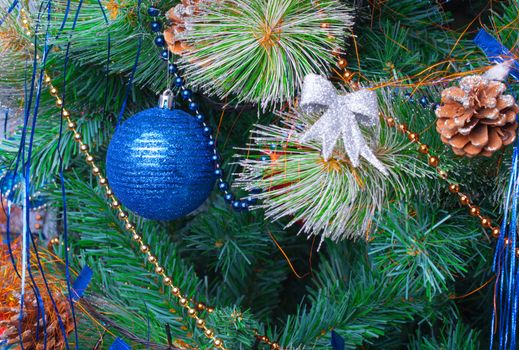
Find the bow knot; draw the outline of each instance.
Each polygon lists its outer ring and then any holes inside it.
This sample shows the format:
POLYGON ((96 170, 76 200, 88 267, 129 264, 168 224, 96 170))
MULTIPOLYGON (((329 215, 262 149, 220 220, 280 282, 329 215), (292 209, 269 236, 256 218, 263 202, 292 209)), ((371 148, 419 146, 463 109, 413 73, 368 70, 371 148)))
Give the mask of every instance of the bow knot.
POLYGON ((329 160, 338 138, 342 135, 343 145, 353 167, 359 166, 359 158, 363 157, 385 175, 388 175, 387 169, 376 157, 368 146, 362 134, 359 124, 372 127, 379 125, 378 107, 377 98, 375 92, 365 89, 343 95, 339 94, 330 81, 320 75, 310 74, 304 78, 300 104, 302 110, 307 113, 317 113, 324 112, 321 118, 302 135, 301 142, 306 142, 312 140, 318 140, 322 142, 322 153, 325 160, 329 160))

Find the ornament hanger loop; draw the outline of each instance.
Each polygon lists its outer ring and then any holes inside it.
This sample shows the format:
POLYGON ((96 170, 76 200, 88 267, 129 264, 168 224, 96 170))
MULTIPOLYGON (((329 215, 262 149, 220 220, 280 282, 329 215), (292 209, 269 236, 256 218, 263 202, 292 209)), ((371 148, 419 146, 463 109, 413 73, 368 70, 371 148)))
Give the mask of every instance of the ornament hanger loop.
POLYGON ((173 94, 172 90, 168 89, 167 89, 160 95, 159 100, 159 108, 166 109, 171 109, 173 106, 173 94))

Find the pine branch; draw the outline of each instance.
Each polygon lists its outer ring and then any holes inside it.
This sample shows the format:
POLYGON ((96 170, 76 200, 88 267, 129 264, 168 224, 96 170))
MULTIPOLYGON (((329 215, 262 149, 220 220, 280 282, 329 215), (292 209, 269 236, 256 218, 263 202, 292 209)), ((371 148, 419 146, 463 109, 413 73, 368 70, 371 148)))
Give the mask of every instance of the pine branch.
MULTIPOLYGON (((450 53, 457 39, 456 35, 444 29, 450 21, 448 13, 443 12, 438 5, 429 2, 417 3, 411 0, 392 0, 381 2, 374 2, 371 6, 361 10, 360 18, 367 17, 368 19, 357 25, 358 29, 355 33, 358 35, 356 42, 360 50, 359 54, 362 59, 358 68, 356 52, 350 51, 348 57, 349 69, 360 72, 368 80, 386 79, 393 80, 408 77, 420 72, 432 64, 444 60, 450 53)), ((437 65, 435 70, 428 73, 440 72, 444 69, 452 68, 449 64, 437 65)), ((461 54, 461 47, 465 47, 468 41, 459 42, 460 47, 451 55, 461 54)))
POLYGON ((445 325, 441 330, 439 335, 435 336, 434 335, 430 336, 418 332, 412 340, 408 347, 409 350, 457 349, 462 350, 480 349, 481 345, 479 339, 479 331, 472 329, 463 323, 454 320, 450 323, 445 325))
MULTIPOLYGON (((74 234, 75 238, 71 238, 70 250, 73 254, 74 267, 78 268, 87 263, 95 272, 91 285, 91 292, 102 293, 109 304, 105 309, 121 310, 110 314, 111 321, 141 336, 147 334, 146 319, 148 312, 151 324, 151 339, 166 344, 164 325, 171 324, 173 336, 193 345, 192 340, 186 337, 187 332, 195 332, 192 322, 185 322, 181 319, 190 320, 182 311, 176 300, 149 269, 146 265, 145 258, 119 225, 114 213, 109 207, 99 190, 77 178, 69 177, 66 184, 68 213, 69 234, 74 234), (85 215, 85 213, 97 213, 94 215, 85 215), (142 321, 135 322, 136 318, 142 321)), ((200 290, 201 285, 192 268, 185 266, 179 258, 173 244, 165 231, 152 222, 140 221, 137 228, 168 272, 172 276, 174 283, 187 295, 202 301, 204 294, 200 290)), ((60 205, 60 193, 56 192, 54 196, 55 205, 60 205)))
POLYGON ((291 274, 289 267, 272 240, 271 235, 275 236, 287 250, 305 254, 306 246, 304 240, 292 237, 282 230, 282 225, 278 223, 272 224, 264 220, 262 211, 254 211, 250 213, 235 213, 221 197, 217 197, 210 205, 206 213, 196 216, 182 231, 178 238, 181 253, 198 268, 199 272, 209 277, 210 294, 214 295, 213 300, 222 305, 238 305, 245 309, 249 307, 257 319, 266 320, 272 313, 279 303, 282 291, 279 287, 291 274))
MULTIPOLYGON (((73 139, 73 134, 69 132, 65 120, 63 123, 63 130, 60 141, 60 111, 56 108, 49 107, 49 110, 41 109, 36 127, 32 158, 32 181, 34 188, 40 188, 46 184, 53 183, 59 172, 60 160, 59 155, 61 154, 63 158, 63 166, 66 170, 71 167, 87 169, 87 167, 84 162, 77 158, 79 154, 79 150, 76 143, 73 139), (60 146, 58 151, 58 142, 60 146)), ((102 146, 108 139, 112 131, 112 127, 106 123, 102 117, 94 115, 92 116, 83 116, 77 120, 78 128, 84 137, 83 141, 91 147, 92 151, 96 153, 100 152, 102 146)), ((0 149, 2 161, 4 164, 12 166, 15 162, 22 137, 21 129, 19 130, 9 139, 0 141, 0 149)), ((30 135, 30 127, 28 133, 30 135)))
POLYGON ((237 185, 250 191, 258 187, 263 192, 255 196, 262 202, 257 207, 265 208, 267 217, 274 220, 290 216, 289 226, 303 220, 301 231, 309 235, 320 235, 331 238, 336 241, 346 238, 355 238, 364 237, 372 227, 374 214, 391 199, 407 197, 416 191, 424 191, 429 186, 430 180, 436 177, 432 169, 417 157, 415 151, 409 149, 410 145, 406 138, 390 129, 385 124, 379 129, 365 131, 366 138, 372 140, 371 145, 375 154, 388 170, 390 175, 385 176, 362 158, 358 168, 353 167, 343 149, 341 142, 334 148, 332 161, 325 162, 321 155, 321 145, 317 142, 300 142, 302 132, 315 122, 318 116, 303 113, 297 109, 283 115, 282 125, 257 125, 252 134, 251 141, 243 151, 247 155, 240 163, 244 169, 237 179, 237 185))
MULTIPOLYGON (((326 261, 322 262, 316 277, 316 288, 310 290, 309 301, 312 308, 302 305, 298 310, 297 314, 288 318, 283 330, 280 334, 280 343, 289 348, 303 345, 318 349, 329 349, 330 345, 329 333, 332 329, 342 336, 346 343, 346 349, 353 349, 366 342, 368 343, 383 335, 388 327, 401 324, 412 319, 413 314, 421 308, 419 304, 408 299, 380 276, 370 265, 364 255, 363 243, 342 243, 328 246, 329 252, 326 261)), ((276 339, 275 335, 270 339, 276 339)))
POLYGON ((453 281, 467 273, 467 267, 471 259, 484 257, 478 250, 477 244, 480 233, 477 223, 465 214, 465 220, 461 221, 464 215, 456 213, 450 215, 443 211, 421 204, 413 206, 403 203, 390 206, 379 218, 379 227, 370 246, 369 254, 373 257, 375 268, 380 269, 398 288, 404 287, 406 299, 423 289, 427 298, 431 299, 436 294, 448 291, 448 283, 453 281))

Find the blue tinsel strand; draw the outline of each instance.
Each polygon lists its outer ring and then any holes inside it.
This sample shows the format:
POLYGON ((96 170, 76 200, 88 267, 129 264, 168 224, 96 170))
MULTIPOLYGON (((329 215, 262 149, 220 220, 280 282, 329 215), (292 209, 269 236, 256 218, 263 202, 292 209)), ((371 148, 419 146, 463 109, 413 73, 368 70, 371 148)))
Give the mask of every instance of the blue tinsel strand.
MULTIPOLYGON (((496 247, 493 270, 496 274, 496 285, 494 291, 494 310, 492 318, 492 325, 490 343, 490 348, 494 349, 494 342, 498 343, 499 349, 516 349, 517 336, 516 332, 517 320, 517 310, 519 298, 519 279, 517 267, 518 263, 516 254, 517 244, 517 216, 519 196, 519 138, 514 145, 508 186, 503 213, 503 219, 496 247)), ((478 32, 474 40, 477 46, 484 51, 491 62, 498 63, 513 57, 509 50, 483 29, 478 32)), ((514 62, 510 75, 517 80, 519 78, 517 62, 514 62)))

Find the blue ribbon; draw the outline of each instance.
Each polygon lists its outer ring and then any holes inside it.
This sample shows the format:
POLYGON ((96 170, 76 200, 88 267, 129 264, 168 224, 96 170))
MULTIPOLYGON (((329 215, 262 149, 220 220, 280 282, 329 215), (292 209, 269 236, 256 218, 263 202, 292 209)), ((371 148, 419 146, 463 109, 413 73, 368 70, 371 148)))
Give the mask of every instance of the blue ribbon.
POLYGON ((345 350, 345 340, 336 332, 332 330, 331 333, 331 342, 332 350, 345 350))
MULTIPOLYGON (((474 39, 474 43, 486 54, 490 62, 497 63, 501 63, 507 60, 514 59, 515 56, 501 43, 497 40, 491 35, 482 28, 477 34, 474 39)), ((514 61, 510 74, 514 79, 519 80, 519 62, 514 61)))
MULTIPOLYGON (((26 269, 33 284, 38 306, 38 311, 37 320, 41 318, 43 331, 44 345, 44 350, 47 350, 47 341, 48 335, 46 329, 47 328, 44 307, 39 289, 36 284, 34 279, 30 262, 31 253, 29 241, 31 240, 31 236, 29 219, 30 215, 30 181, 31 159, 35 132, 42 87, 43 81, 43 71, 47 61, 49 32, 52 7, 49 0, 44 8, 44 2, 41 3, 35 33, 39 33, 39 24, 41 20, 42 9, 47 11, 47 23, 43 51, 42 66, 38 71, 36 68, 37 35, 35 35, 34 42, 34 59, 32 83, 30 101, 25 110, 24 131, 23 141, 20 146, 23 150, 21 156, 22 169, 25 187, 25 201, 24 206, 25 216, 27 232, 24 232, 24 238, 22 246, 22 256, 26 256, 25 262, 27 266, 22 266, 22 283, 20 303, 19 327, 21 331, 22 324, 24 303, 24 283, 23 278, 25 269, 26 269), (37 81, 33 115, 27 150, 27 159, 25 162, 25 137, 27 129, 32 102, 32 95, 34 91, 34 84, 37 79, 37 81), (39 76, 36 72, 39 71, 39 76)), ((36 326, 37 342, 39 339, 39 322, 36 326)), ((22 340, 20 344, 22 350, 24 349, 22 340)), ((43 272, 42 277, 45 278, 43 272)), ((69 345, 66 343, 67 349, 69 345)))
POLYGON ((74 294, 73 299, 74 302, 77 302, 84 294, 92 278, 93 274, 93 272, 89 266, 85 265, 82 269, 81 271, 74 282, 72 288, 74 294))
POLYGON ((125 341, 120 338, 116 338, 115 340, 110 347, 109 350, 131 350, 131 348, 125 341))
POLYGON ((107 58, 106 62, 105 75, 106 81, 103 111, 103 115, 106 116, 106 110, 108 106, 109 90, 109 75, 110 69, 111 47, 111 35, 109 27, 109 22, 103 5, 100 0, 98 0, 98 4, 101 12, 103 16, 107 29, 107 58))
MULTIPOLYGON (((65 269, 66 283, 74 326, 75 344, 76 349, 78 349, 79 340, 78 337, 77 326, 75 313, 74 302, 77 301, 76 295, 71 287, 68 248, 68 231, 67 208, 64 174, 63 171, 63 159, 60 148, 63 132, 63 111, 65 103, 66 93, 66 79, 63 84, 63 90, 61 98, 63 102, 60 115, 60 127, 58 143, 56 147, 60 161, 59 166, 60 184, 62 194, 63 212, 63 236, 65 247, 65 269)), ((67 77, 69 56, 71 42, 69 38, 66 50, 63 71, 63 76, 67 77)), ((77 9, 74 18, 71 30, 75 30, 82 5, 83 0, 79 0, 77 9)), ((84 273, 88 275, 88 269, 90 271, 90 279, 91 277, 91 270, 86 265, 83 269, 84 273)), ((68 0, 65 17, 67 17, 70 5, 70 0, 68 0)), ((65 23, 65 18, 64 20, 60 29, 60 33, 63 28, 65 23)), ((88 281, 81 292, 81 296, 88 283, 88 281)), ((80 284, 78 288, 81 286, 81 281, 80 284)))
MULTIPOLYGON (((495 306, 492 318, 492 324, 490 344, 491 350, 497 335, 500 349, 516 349, 517 313, 519 297, 519 280, 516 257, 517 239, 517 212, 519 201, 519 174, 518 170, 519 160, 519 138, 515 141, 512 158, 512 163, 504 208, 504 214, 493 262, 493 270, 496 274, 496 285, 494 297, 495 306), (493 333, 495 328, 498 333, 493 333)), ((475 44, 485 53, 491 62, 498 63, 513 59, 513 54, 501 43, 482 28, 474 39, 475 44)), ((515 80, 519 80, 519 64, 514 59, 510 74, 515 80)))
MULTIPOLYGON (((14 171, 7 171, 3 177, 0 177, 0 199, 9 199, 14 203, 21 201, 16 194, 11 195, 7 198, 6 193, 13 191, 17 184, 18 186, 21 180, 20 177, 14 178, 14 171)), ((31 207, 38 207, 43 205, 47 202, 47 198, 43 196, 39 196, 35 198, 33 194, 33 199, 30 199, 31 207)), ((3 211, 7 213, 8 208, 3 206, 3 203, 1 203, 3 211)), ((17 234, 20 232, 9 232, 12 234, 17 234)))
POLYGON ((0 341, 0 350, 8 350, 13 347, 9 345, 8 344, 7 340, 4 340, 0 341))

